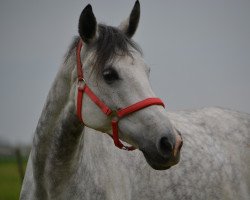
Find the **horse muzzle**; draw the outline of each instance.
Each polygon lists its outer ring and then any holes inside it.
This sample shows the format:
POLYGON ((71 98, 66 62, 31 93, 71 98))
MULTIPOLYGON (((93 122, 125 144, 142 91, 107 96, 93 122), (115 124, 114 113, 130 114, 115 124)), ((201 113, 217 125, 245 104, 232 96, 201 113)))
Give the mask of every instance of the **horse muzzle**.
POLYGON ((179 131, 175 129, 175 138, 173 143, 172 141, 165 136, 160 138, 157 143, 156 145, 151 145, 150 147, 146 147, 139 149, 142 151, 147 162, 153 169, 158 170, 165 170, 179 163, 180 157, 180 153, 183 143, 182 137, 179 131))

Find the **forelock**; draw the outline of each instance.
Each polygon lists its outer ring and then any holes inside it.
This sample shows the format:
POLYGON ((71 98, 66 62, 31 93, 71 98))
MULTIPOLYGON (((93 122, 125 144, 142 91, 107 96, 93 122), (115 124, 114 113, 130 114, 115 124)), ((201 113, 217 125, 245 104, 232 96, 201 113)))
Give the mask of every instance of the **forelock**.
POLYGON ((132 57, 134 57, 132 55, 133 51, 140 52, 138 53, 142 54, 142 52, 139 46, 132 40, 126 36, 123 32, 118 29, 117 28, 100 24, 98 27, 98 36, 97 40, 93 43, 93 47, 89 49, 95 51, 94 62, 93 60, 94 69, 98 71, 99 72, 101 72, 108 62, 110 65, 115 59, 115 58, 124 56, 128 55, 132 57))

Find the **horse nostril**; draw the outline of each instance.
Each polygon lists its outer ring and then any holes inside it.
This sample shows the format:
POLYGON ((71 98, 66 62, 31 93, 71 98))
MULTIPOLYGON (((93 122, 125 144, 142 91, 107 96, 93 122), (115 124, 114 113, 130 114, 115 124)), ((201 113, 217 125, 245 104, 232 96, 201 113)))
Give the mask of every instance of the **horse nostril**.
POLYGON ((180 151, 183 145, 183 141, 181 140, 178 150, 180 151))
POLYGON ((170 156, 171 152, 172 152, 174 147, 173 146, 167 137, 162 137, 159 142, 159 150, 162 155, 162 156, 166 157, 170 156))

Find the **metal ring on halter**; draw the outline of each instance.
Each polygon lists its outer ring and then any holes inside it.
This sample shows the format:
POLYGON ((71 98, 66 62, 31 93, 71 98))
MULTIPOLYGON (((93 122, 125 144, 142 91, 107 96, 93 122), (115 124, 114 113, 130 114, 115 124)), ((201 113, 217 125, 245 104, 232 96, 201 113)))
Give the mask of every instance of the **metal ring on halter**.
POLYGON ((116 110, 112 110, 112 115, 111 113, 112 119, 112 120, 119 121, 120 118, 119 117, 117 113, 119 111, 116 110))
POLYGON ((85 79, 82 77, 80 78, 78 78, 78 83, 77 81, 78 87, 79 89, 83 89, 83 88, 86 83, 85 79), (82 84, 83 83, 85 84, 82 84))
POLYGON ((78 78, 78 83, 83 82, 86 84, 86 82, 84 78, 82 77, 80 78, 78 78))

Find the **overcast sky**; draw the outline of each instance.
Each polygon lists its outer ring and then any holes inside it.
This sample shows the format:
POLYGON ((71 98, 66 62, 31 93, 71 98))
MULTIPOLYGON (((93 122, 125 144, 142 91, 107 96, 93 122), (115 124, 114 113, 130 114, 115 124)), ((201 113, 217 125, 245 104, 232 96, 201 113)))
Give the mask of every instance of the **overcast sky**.
MULTIPOLYGON (((138 30, 134 38, 142 47, 146 61, 151 67, 151 82, 156 94, 166 102, 168 110, 195 109, 211 106, 218 106, 250 113, 250 0, 245 0, 141 0, 141 19, 138 30)), ((90 2, 98 21, 115 26, 128 16, 134 4, 134 0, 55 0, 0 0, 0 113, 0 140, 7 140, 14 144, 20 143, 28 143, 32 141, 33 134, 49 89, 68 46, 73 36, 77 34, 77 28, 78 18, 82 10, 90 2)))

